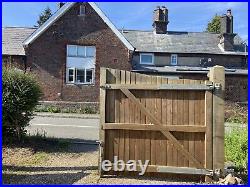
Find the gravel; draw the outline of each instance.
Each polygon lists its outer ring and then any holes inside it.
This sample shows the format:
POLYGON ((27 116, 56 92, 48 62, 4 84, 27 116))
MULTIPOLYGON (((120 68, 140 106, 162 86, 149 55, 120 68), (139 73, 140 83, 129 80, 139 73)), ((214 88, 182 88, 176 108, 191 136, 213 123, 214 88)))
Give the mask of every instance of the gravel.
POLYGON ((50 151, 38 151, 33 148, 10 148, 6 147, 2 148, 3 160, 2 159, 3 167, 3 183, 6 184, 181 184, 187 184, 186 182, 180 181, 167 180, 163 178, 143 177, 111 177, 99 178, 98 171, 98 155, 97 146, 93 145, 87 145, 71 144, 69 149, 62 151, 63 150, 57 151, 58 150, 50 151))

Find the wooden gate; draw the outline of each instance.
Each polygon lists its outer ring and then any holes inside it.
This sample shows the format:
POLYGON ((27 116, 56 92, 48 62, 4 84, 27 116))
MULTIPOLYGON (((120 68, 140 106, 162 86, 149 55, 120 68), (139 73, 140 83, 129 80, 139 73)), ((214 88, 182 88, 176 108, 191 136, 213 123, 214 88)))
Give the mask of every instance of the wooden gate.
POLYGON ((99 163, 101 175, 105 174, 101 167, 102 160, 110 160, 113 164, 115 156, 126 162, 130 160, 150 160, 149 165, 146 172, 152 172, 203 175, 204 176, 212 176, 215 170, 224 168, 224 101, 223 97, 224 87, 224 67, 216 66, 209 71, 209 81, 180 79, 180 80, 169 79, 158 76, 153 76, 113 69, 101 68, 100 91, 100 114, 101 118, 100 129, 100 156, 99 163))

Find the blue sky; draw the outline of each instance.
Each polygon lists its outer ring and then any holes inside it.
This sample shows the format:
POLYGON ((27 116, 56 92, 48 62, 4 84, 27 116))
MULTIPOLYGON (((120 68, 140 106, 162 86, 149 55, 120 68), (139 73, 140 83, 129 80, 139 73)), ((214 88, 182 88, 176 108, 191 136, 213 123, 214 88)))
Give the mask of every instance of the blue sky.
MULTIPOLYGON (((168 30, 177 31, 204 31, 208 22, 216 13, 220 15, 226 12, 227 8, 231 8, 234 16, 234 32, 239 34, 244 40, 248 38, 248 2, 200 2, 196 3, 170 2, 115 2, 98 2, 97 4, 118 28, 133 29, 148 30, 152 30, 152 13, 154 8, 158 5, 165 5, 169 10, 169 21, 168 30)), ((54 12, 57 8, 57 3, 53 2, 4 2, 2 8, 2 22, 3 26, 31 26, 35 25, 39 14, 45 7, 49 6, 54 12)))

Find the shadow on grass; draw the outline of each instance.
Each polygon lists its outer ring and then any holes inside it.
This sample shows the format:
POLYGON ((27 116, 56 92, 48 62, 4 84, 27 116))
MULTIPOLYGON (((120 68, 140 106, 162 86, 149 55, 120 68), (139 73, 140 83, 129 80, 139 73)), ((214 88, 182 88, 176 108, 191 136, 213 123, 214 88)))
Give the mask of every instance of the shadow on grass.
POLYGON ((76 182, 84 177, 88 176, 90 173, 86 170, 97 170, 98 168, 97 166, 81 167, 35 167, 13 166, 3 165, 3 175, 2 173, 3 184, 72 184, 76 182))

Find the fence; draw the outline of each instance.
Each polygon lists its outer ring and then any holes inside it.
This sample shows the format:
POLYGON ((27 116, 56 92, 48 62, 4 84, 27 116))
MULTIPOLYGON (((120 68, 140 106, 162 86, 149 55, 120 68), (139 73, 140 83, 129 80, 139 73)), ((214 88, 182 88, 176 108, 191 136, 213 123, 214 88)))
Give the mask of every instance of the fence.
POLYGON ((105 174, 101 166, 102 160, 110 160, 114 165, 114 155, 126 162, 130 160, 149 160, 149 165, 146 171, 148 173, 166 173, 189 174, 207 176, 205 180, 211 180, 215 170, 224 169, 224 93, 225 81, 224 67, 216 66, 209 71, 209 81, 191 80, 184 79, 180 80, 171 80, 163 77, 146 75, 120 70, 101 68, 100 93, 100 113, 101 117, 100 130, 100 142, 101 142, 99 163, 101 176, 105 174))

